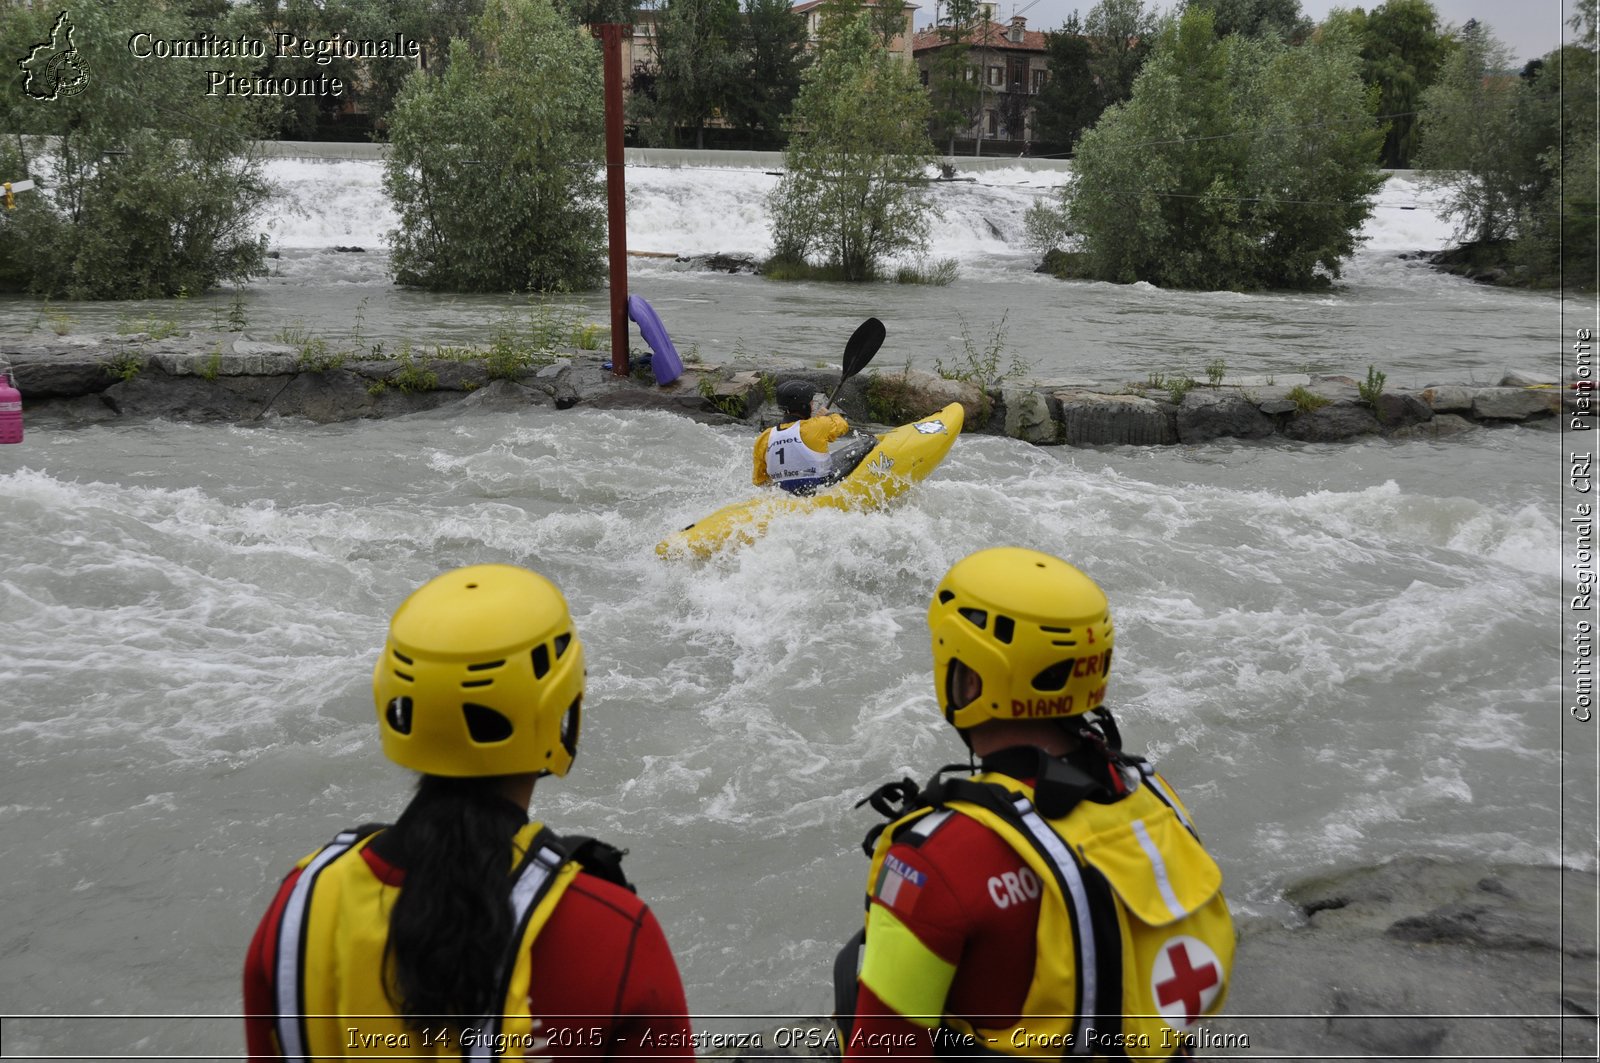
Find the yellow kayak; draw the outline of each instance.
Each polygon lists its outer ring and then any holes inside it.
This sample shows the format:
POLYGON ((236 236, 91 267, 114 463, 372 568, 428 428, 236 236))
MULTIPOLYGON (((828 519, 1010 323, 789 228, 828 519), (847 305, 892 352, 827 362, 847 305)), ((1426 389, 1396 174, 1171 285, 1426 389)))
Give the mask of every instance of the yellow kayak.
POLYGON ((727 546, 752 543, 764 533, 769 522, 780 515, 829 508, 848 511, 871 510, 902 494, 914 482, 924 479, 945 457, 964 425, 964 412, 960 403, 952 403, 938 412, 885 433, 851 472, 838 482, 809 495, 795 495, 776 488, 767 489, 761 496, 729 505, 669 536, 656 546, 656 553, 665 558, 708 557, 727 546))

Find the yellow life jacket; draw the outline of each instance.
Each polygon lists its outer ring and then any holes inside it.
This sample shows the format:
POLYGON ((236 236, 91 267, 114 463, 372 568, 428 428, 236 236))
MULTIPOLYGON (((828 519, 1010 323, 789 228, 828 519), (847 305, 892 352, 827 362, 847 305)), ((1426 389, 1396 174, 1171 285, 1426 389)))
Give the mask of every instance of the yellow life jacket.
POLYGON ((1226 998, 1236 942, 1219 867, 1199 842, 1182 801, 1148 764, 1140 760, 1124 771, 1134 789, 1113 803, 1078 800, 1064 816, 1047 819, 1036 807, 1033 787, 995 771, 939 783, 933 802, 891 823, 876 839, 868 882, 876 882, 895 835, 931 836, 953 813, 968 816, 994 831, 1016 851, 1044 887, 1036 935, 1035 968, 1018 1023, 1002 1028, 976 1026, 959 1016, 944 1015, 944 1027, 966 1036, 979 1049, 1015 1055, 1110 1058, 1169 1058, 1178 1052, 1201 1019, 1218 1014, 1226 998))
POLYGON ((528 1004, 531 973, 530 947, 580 868, 552 833, 533 822, 520 829, 514 838, 512 903, 515 931, 501 976, 504 1014, 485 1017, 465 1030, 459 1053, 453 1035, 441 1027, 417 1031, 398 1017, 384 990, 384 957, 390 914, 400 888, 381 881, 359 853, 377 833, 345 832, 298 863, 302 870, 279 918, 274 979, 279 1047, 285 1060, 296 1061, 327 1057, 373 1058, 438 1057, 486 1060, 529 1054, 538 1042, 528 1004))

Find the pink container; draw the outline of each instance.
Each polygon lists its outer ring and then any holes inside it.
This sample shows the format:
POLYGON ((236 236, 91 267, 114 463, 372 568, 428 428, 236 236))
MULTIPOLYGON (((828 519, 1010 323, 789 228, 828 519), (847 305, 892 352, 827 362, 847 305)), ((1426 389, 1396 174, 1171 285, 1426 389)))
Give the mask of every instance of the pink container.
POLYGON ((13 386, 9 374, 0 375, 0 444, 20 443, 23 439, 23 423, 21 393, 13 386))

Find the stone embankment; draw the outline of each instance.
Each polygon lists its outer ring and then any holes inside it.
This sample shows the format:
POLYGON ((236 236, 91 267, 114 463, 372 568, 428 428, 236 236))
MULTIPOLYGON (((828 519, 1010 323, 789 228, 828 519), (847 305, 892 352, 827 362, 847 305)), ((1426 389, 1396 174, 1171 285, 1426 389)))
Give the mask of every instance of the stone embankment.
MULTIPOLYGON (((626 378, 612 374, 604 351, 574 351, 537 359, 448 358, 362 359, 218 332, 154 338, 148 335, 0 337, 0 364, 10 364, 30 424, 69 425, 145 419, 250 423, 277 416, 321 423, 400 415, 454 404, 463 409, 544 406, 670 410, 712 423, 770 423, 772 384, 776 378, 803 377, 826 393, 838 382, 838 369, 778 365, 755 369, 693 364, 669 387, 656 386, 648 373, 648 356, 634 358, 639 371, 626 378)), ((1526 422, 1592 424, 1592 392, 1574 390, 1564 382, 1507 374, 1493 385, 1440 383, 1416 389, 1362 393, 1362 382, 1342 376, 1225 377, 1216 386, 1158 379, 1111 383, 1066 380, 1007 383, 984 390, 971 383, 913 371, 872 368, 846 382, 837 403, 852 421, 872 426, 902 423, 956 401, 965 407, 968 432, 1005 435, 1038 445, 1186 445, 1226 438, 1328 442, 1378 436, 1396 439, 1441 438, 1485 426, 1526 422)))
MULTIPOLYGON (((1197 1059, 1308 1060, 1470 1059, 1480 1061, 1596 1058, 1596 875, 1563 869, 1404 857, 1386 864, 1333 871, 1304 880, 1285 891, 1292 915, 1236 920, 1239 940, 1229 997, 1222 1015, 1197 1027, 1197 1059)), ((841 1040, 828 1018, 807 1017, 762 1030, 740 1046, 705 1053, 724 1059, 834 1058, 841 1040)))

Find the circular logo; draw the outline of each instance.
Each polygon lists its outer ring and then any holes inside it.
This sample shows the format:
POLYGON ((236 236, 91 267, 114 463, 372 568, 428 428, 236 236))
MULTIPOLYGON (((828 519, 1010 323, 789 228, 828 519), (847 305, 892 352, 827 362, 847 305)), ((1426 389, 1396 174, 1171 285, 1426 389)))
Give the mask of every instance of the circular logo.
POLYGON ((1224 987, 1224 969, 1216 954, 1205 942, 1187 935, 1171 937, 1161 945, 1152 968, 1150 982, 1152 998, 1167 1024, 1175 1029, 1186 1030, 1210 1010, 1224 987))
POLYGON ((87 76, 82 63, 80 53, 75 49, 58 53, 49 60, 45 74, 45 84, 52 87, 53 95, 69 97, 79 94, 87 84, 87 76))

